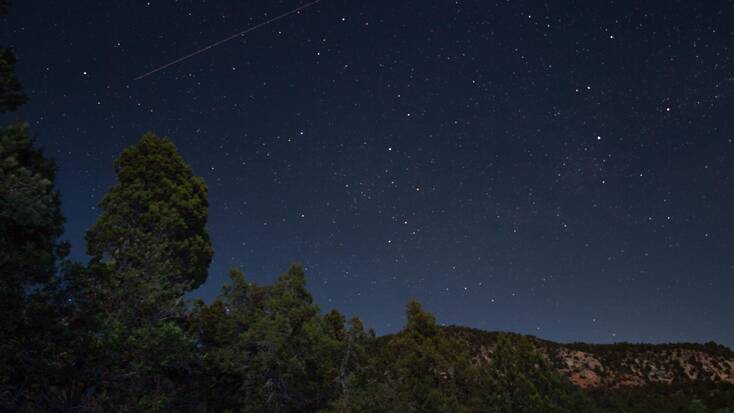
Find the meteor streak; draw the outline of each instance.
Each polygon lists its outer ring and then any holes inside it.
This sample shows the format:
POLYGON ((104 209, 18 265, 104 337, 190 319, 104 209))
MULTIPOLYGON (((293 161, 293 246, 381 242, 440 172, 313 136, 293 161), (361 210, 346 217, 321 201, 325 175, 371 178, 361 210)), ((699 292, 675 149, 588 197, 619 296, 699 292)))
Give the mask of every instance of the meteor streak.
POLYGON ((322 0, 315 0, 285 13, 258 24, 247 29, 232 35, 179 58, 154 69, 135 78, 134 81, 137 81, 184 61, 192 57, 239 37, 243 36, 248 33, 262 27, 312 6, 320 2, 322 0))

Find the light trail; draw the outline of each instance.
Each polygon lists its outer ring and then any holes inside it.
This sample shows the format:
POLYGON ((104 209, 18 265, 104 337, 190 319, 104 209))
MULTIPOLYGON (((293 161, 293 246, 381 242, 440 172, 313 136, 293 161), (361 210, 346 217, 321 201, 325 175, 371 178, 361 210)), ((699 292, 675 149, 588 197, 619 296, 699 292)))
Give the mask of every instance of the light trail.
POLYGON ((247 29, 232 35, 195 51, 154 69, 135 78, 134 81, 137 81, 163 70, 182 62, 201 53, 205 52, 220 45, 267 25, 281 19, 296 13, 314 5, 320 2, 322 0, 315 0, 285 13, 258 24, 247 29))

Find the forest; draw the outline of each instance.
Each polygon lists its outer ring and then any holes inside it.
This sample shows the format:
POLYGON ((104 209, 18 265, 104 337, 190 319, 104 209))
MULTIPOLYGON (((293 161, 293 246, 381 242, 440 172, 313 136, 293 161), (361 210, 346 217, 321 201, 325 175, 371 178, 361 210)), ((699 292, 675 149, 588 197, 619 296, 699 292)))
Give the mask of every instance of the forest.
MULTIPOLYGON (((229 272, 230 281, 212 303, 188 300, 186 295, 204 283, 214 254, 207 229, 208 204, 206 184, 180 156, 171 140, 146 132, 138 143, 123 151, 112 166, 118 179, 100 202, 100 213, 86 234, 87 263, 69 260, 70 245, 63 241, 64 216, 54 184, 57 166, 34 142, 29 125, 13 122, 0 128, 0 412, 366 412, 731 412, 734 407, 734 388, 720 383, 584 391, 559 374, 534 348, 527 337, 499 333, 490 363, 478 362, 468 339, 438 325, 434 316, 412 300, 405 307, 406 324, 399 333, 379 337, 356 317, 349 319, 335 310, 321 311, 308 291, 303 266, 291 266, 271 285, 256 285, 236 267, 229 272)), ((14 112, 28 100, 16 75, 13 49, 0 50, 0 114, 14 112)))

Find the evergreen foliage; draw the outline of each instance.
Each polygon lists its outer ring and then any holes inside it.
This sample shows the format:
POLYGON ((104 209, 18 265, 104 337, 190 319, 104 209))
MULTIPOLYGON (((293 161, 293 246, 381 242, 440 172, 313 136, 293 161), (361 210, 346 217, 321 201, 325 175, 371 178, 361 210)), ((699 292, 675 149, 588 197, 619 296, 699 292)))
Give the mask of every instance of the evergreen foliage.
POLYGON ((148 275, 163 274, 171 282, 177 284, 177 289, 190 290, 196 288, 205 281, 213 252, 205 226, 208 212, 206 185, 202 178, 194 176, 192 170, 181 158, 170 140, 146 133, 137 144, 125 150, 114 165, 119 181, 101 201, 102 214, 87 234, 87 252, 96 261, 107 264, 113 273, 120 274, 135 272, 148 275))
MULTIPOLYGON (((0 48, 0 113, 14 111, 29 100, 22 90, 22 85, 15 74, 15 67, 17 60, 15 53, 12 49, 6 48, 0 48)), ((3 5, 0 4, 0 13, 2 10, 3 5)))
POLYGON ((468 365, 468 353, 456 350, 462 348, 461 344, 456 342, 436 325, 434 316, 422 310, 421 305, 415 301, 410 301, 406 308, 407 325, 405 329, 380 345, 372 348, 372 355, 368 369, 357 391, 352 393, 348 401, 342 400, 338 404, 342 412, 403 412, 407 411, 424 412, 455 412, 463 410, 460 388, 464 374, 454 374, 468 365))
POLYGON ((70 297, 77 307, 77 316, 83 316, 88 336, 87 357, 94 360, 86 373, 90 381, 87 389, 88 403, 108 411, 159 411, 192 406, 187 400, 191 393, 186 391, 191 376, 198 371, 202 363, 196 339, 188 332, 184 294, 205 281, 212 251, 205 225, 207 217, 206 187, 202 179, 194 176, 190 167, 183 161, 170 141, 148 133, 135 145, 124 151, 114 164, 118 182, 101 201, 102 213, 87 234, 87 251, 93 258, 86 268, 77 268, 67 273, 70 297))
POLYGON ((0 271, 4 276, 2 294, 23 294, 22 290, 32 284, 46 281, 53 273, 57 259, 65 253, 65 246, 57 241, 62 232, 64 220, 61 215, 59 197, 53 186, 57 169, 53 162, 45 158, 40 150, 34 147, 26 124, 13 124, 0 130, 0 271))
POLYGON ((582 392, 554 371, 534 348, 527 337, 500 334, 497 341, 489 368, 489 372, 494 386, 493 399, 496 412, 508 413, 515 412, 539 413, 544 412, 553 413, 586 411, 590 412, 594 410, 592 404, 582 392))
POLYGON ((246 282, 241 271, 235 268, 230 272, 231 284, 224 287, 221 297, 208 307, 202 302, 197 303, 193 312, 191 326, 202 345, 206 382, 205 404, 214 411, 247 411, 302 412, 315 411, 325 407, 336 395, 344 393, 348 389, 355 366, 364 355, 362 348, 365 337, 361 332, 362 326, 358 319, 351 321, 347 327, 343 316, 334 310, 322 317, 305 287, 305 276, 301 267, 293 266, 271 286, 260 286, 246 282))
MULTIPOLYGON (((59 196, 54 187, 57 166, 33 144, 27 125, 16 123, 0 128, 0 411, 26 410, 31 411, 46 411, 50 401, 60 395, 55 386, 65 374, 65 358, 70 331, 64 326, 66 303, 58 293, 60 284, 55 275, 59 261, 68 253, 68 245, 58 241, 63 229, 64 219, 60 211, 59 196)), ((0 113, 17 110, 27 99, 15 74, 15 56, 12 50, 0 48, 0 113)), ((9 5, 7 0, 0 0, 0 16, 6 12, 9 5)))

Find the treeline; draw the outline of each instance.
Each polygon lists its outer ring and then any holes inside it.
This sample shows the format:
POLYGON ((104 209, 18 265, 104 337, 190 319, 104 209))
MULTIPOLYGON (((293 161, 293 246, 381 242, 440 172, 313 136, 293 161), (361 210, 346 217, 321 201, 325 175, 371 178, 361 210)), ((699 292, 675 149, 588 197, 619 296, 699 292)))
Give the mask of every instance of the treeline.
MULTIPOLYGON (((172 142, 148 133, 120 155, 113 165, 118 180, 100 202, 101 213, 86 235, 87 264, 68 261, 69 244, 60 241, 64 222, 55 185, 56 166, 34 144, 27 125, 12 124, 0 129, 0 412, 284 412, 636 412, 649 401, 649 394, 608 392, 600 394, 582 392, 549 366, 525 336, 498 334, 490 363, 477 359, 467 339, 437 325, 434 317, 413 300, 406 305, 406 327, 398 334, 379 338, 357 318, 348 319, 337 311, 322 313, 309 294, 303 269, 295 265, 269 286, 249 282, 238 268, 230 272, 230 281, 212 303, 185 301, 186 294, 205 282, 213 252, 206 226, 208 211, 206 183, 180 158, 172 142)), ((733 406, 730 389, 706 389, 694 393, 654 399, 654 411, 712 412, 697 398, 717 407, 733 406)), ((0 52, 0 114, 16 110, 27 100, 14 73, 15 54, 4 48, 0 52)), ((6 10, 7 2, 0 0, 0 12, 6 10)))
POLYGON ((355 318, 348 320, 335 310, 322 315, 307 290, 303 269, 295 265, 268 287, 253 284, 237 269, 230 271, 230 280, 214 303, 185 303, 184 295, 204 282, 213 252, 205 226, 207 218, 206 185, 178 155, 171 141, 148 134, 121 154, 114 165, 118 180, 100 202, 101 214, 86 234, 88 264, 74 263, 63 259, 68 247, 58 241, 63 221, 53 183, 55 167, 33 146, 26 126, 12 125, 0 131, 2 210, 2 338, 0 342, 0 406, 7 411, 87 411, 400 412, 547 411, 570 412, 591 409, 590 399, 550 369, 527 341, 502 336, 490 367, 474 361, 466 343, 436 326, 435 318, 414 301, 407 305, 407 325, 401 333, 380 341, 355 318))
POLYGON ((734 358, 734 352, 725 346, 714 342, 700 343, 668 343, 656 344, 634 343, 594 344, 576 342, 576 343, 563 344, 565 347, 602 356, 607 356, 612 353, 632 353, 659 352, 663 351, 679 353, 683 350, 687 350, 705 353, 713 357, 730 358, 734 358))
POLYGON ((476 335, 464 328, 439 328, 434 317, 413 300, 406 307, 406 326, 398 334, 377 338, 357 317, 348 320, 335 310, 322 314, 307 290, 304 269, 294 265, 271 285, 255 285, 236 268, 214 303, 185 303, 184 295, 204 282, 213 252, 205 226, 207 218, 206 185, 178 155, 171 141, 148 134, 121 154, 114 165, 118 180, 101 201, 101 214, 86 235, 88 264, 66 261, 68 246, 58 241, 63 222, 53 181, 55 168, 32 143, 26 126, 12 125, 0 130, 0 173, 2 246, 0 259, 2 303, 0 347, 0 407, 1 411, 109 412, 448 412, 711 412, 699 398, 716 407, 734 406, 732 386, 704 384, 699 388, 675 389, 671 387, 585 392, 557 373, 535 349, 536 338, 489 332, 494 344, 489 362, 477 357, 476 335))

